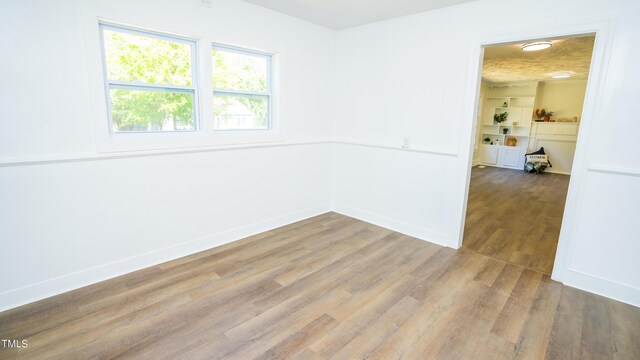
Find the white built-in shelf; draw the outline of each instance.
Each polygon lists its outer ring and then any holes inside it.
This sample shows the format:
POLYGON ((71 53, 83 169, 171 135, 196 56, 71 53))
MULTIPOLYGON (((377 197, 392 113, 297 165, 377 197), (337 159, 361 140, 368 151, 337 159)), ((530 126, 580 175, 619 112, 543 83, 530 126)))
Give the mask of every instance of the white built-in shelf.
POLYGON ((483 111, 481 115, 481 135, 483 158, 483 163, 487 165, 516 168, 522 168, 524 155, 527 151, 532 127, 533 112, 537 85, 534 86, 491 86, 483 105, 483 111), (501 123, 494 123, 494 116, 507 112, 507 119, 501 123), (506 146, 505 144, 508 138, 514 138, 518 140, 516 146, 506 146), (489 138, 493 145, 485 142, 484 138, 489 138), (504 129, 508 130, 507 134, 503 133, 504 129))

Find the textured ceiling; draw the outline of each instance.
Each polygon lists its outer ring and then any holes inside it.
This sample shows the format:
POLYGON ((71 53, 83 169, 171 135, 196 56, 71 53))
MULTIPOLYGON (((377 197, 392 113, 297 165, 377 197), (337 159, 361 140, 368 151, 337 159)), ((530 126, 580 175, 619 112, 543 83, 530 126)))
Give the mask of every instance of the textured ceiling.
POLYGON ((296 17, 331 29, 338 30, 388 19, 469 2, 474 0, 243 0, 248 2, 296 17))
POLYGON ((482 76, 483 80, 492 83, 498 83, 524 81, 535 81, 552 80, 550 76, 552 73, 569 72, 573 74, 571 79, 586 79, 589 71, 595 36, 582 37, 552 40, 552 47, 544 50, 527 52, 521 50, 522 43, 512 45, 494 46, 485 48, 482 76))

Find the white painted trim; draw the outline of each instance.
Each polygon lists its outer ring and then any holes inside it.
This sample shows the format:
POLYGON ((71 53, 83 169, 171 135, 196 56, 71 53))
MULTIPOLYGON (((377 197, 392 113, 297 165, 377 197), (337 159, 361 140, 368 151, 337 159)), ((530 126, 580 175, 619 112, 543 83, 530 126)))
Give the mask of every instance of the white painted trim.
POLYGON ((423 148, 410 148, 396 147, 385 145, 357 142, 345 140, 336 140, 331 142, 335 144, 340 144, 347 145, 368 147, 399 151, 413 152, 452 157, 457 157, 458 155, 456 151, 450 150, 431 149, 423 148))
POLYGON ((589 164, 588 169, 590 172, 594 172, 608 174, 616 175, 629 176, 640 177, 640 169, 629 168, 619 167, 601 164, 589 164))
POLYGON ((450 247, 450 241, 448 235, 426 228, 414 225, 367 211, 339 204, 333 204, 333 210, 334 212, 357 219, 382 227, 410 236, 445 247, 450 247))
POLYGON ((111 160, 123 158, 130 158, 182 154, 219 151, 226 151, 259 148, 295 146, 301 146, 319 144, 340 144, 369 147, 392 150, 432 154, 436 155, 456 157, 458 154, 442 151, 423 149, 404 148, 381 145, 360 143, 345 141, 317 140, 311 140, 307 141, 272 141, 217 145, 198 146, 166 149, 160 149, 140 151, 128 151, 104 153, 68 154, 62 154, 50 156, 38 156, 14 158, 0 158, 0 167, 23 166, 73 162, 111 160))
POLYGON ((330 211, 330 204, 283 215, 190 240, 176 245, 148 252, 131 257, 100 265, 73 273, 68 274, 0 293, 0 312, 6 310, 86 286, 152 266, 219 246, 250 236, 328 212, 330 211))
POLYGON ((563 283, 565 273, 570 262, 570 255, 575 244, 575 225, 582 200, 582 195, 587 171, 587 164, 592 150, 588 145, 592 140, 596 122, 601 108, 610 54, 613 41, 613 36, 618 13, 595 15, 591 20, 577 23, 549 24, 525 24, 520 28, 480 37, 472 37, 469 42, 471 48, 467 76, 467 85, 463 104, 464 108, 460 147, 461 160, 458 167, 461 174, 456 193, 464 194, 458 199, 453 199, 458 205, 454 207, 451 236, 458 239, 458 247, 462 244, 472 162, 473 140, 471 132, 477 119, 475 115, 478 98, 477 94, 480 83, 480 68, 482 64, 483 47, 487 45, 515 43, 522 40, 558 37, 585 34, 596 34, 582 118, 569 187, 552 278, 563 283))
POLYGON ((604 97, 606 78, 613 40, 615 26, 617 22, 617 14, 607 14, 600 21, 589 24, 584 24, 584 32, 588 32, 591 27, 591 32, 596 33, 596 37, 587 84, 581 122, 579 127, 575 153, 567 195, 561 228, 552 275, 552 279, 564 283, 565 274, 569 267, 571 254, 578 243, 576 233, 578 229, 575 225, 578 221, 583 200, 587 197, 583 195, 588 173, 588 164, 595 147, 589 145, 594 143, 597 130, 596 126, 604 97))
POLYGON ((556 171, 551 168, 547 168, 543 171, 546 173, 549 173, 563 175, 569 175, 570 177, 571 173, 570 172, 556 171))
POLYGON ((143 151, 131 151, 104 153, 95 153, 46 156, 41 156, 0 159, 0 167, 23 166, 73 162, 109 160, 128 158, 144 157, 168 155, 220 151, 241 150, 246 149, 293 146, 300 146, 332 143, 323 139, 313 141, 279 141, 226 145, 215 145, 167 149, 162 149, 143 151))
POLYGON ((577 271, 572 269, 566 269, 564 275, 563 284, 569 286, 590 292, 635 306, 640 308, 640 289, 624 284, 577 271))

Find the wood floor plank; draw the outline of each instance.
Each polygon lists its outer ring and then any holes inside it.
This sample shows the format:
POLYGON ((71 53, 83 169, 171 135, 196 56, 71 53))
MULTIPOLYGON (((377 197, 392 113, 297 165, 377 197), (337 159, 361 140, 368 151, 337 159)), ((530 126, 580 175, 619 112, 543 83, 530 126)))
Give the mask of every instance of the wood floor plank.
POLYGON ((472 169, 464 234, 464 247, 492 257, 547 274, 551 274, 558 240, 569 180, 569 176, 547 173, 536 175, 517 170, 491 167, 472 169))
MULTIPOLYGON (((546 273, 535 268, 545 264, 533 258, 541 249, 548 252, 549 238, 532 245, 526 238, 514 239, 510 259, 499 259, 507 253, 498 250, 486 255, 476 250, 498 245, 498 241, 481 241, 492 235, 483 227, 474 245, 455 251, 334 213, 329 213, 219 247, 142 270, 81 289, 0 313, 0 338, 28 340, 28 348, 0 347, 0 359, 313 359, 536 359, 544 357, 551 359, 639 359, 640 309, 552 282, 546 273)), ((498 208, 490 220, 477 218, 475 225, 523 224, 498 208)), ((558 212, 548 207, 551 195, 545 195, 542 203, 527 212, 545 211, 554 216, 558 212)), ((489 200, 474 195, 473 209, 495 206, 489 200)), ((538 240, 555 228, 545 228, 529 231, 538 240)), ((504 186, 510 179, 506 175, 495 180, 504 186)))
POLYGON ((516 347, 515 358, 523 358, 525 355, 529 357, 541 359, 546 357, 549 340, 551 336, 556 310, 561 296, 562 286, 558 283, 552 282, 547 275, 544 276, 532 304, 519 337, 516 347))
POLYGON ((384 343, 388 337, 392 335, 408 318, 410 318, 421 303, 412 297, 406 296, 375 320, 362 332, 343 347, 335 354, 330 359, 366 359, 373 351, 384 343))
POLYGON ((502 337, 515 344, 519 337, 535 295, 541 282, 543 274, 528 270, 522 271, 522 273, 507 302, 491 331, 494 334, 502 337))
POLYGON ((285 359, 293 357, 305 350, 315 334, 324 332, 336 326, 338 322, 327 314, 323 314, 300 330, 281 341, 256 358, 257 359, 285 359))

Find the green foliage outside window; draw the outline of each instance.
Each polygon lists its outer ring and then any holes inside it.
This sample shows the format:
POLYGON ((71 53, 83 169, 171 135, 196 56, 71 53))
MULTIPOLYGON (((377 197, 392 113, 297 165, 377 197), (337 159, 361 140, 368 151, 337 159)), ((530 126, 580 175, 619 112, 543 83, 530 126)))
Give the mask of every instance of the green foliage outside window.
MULTIPOLYGON (((103 32, 106 68, 109 85, 109 93, 112 125, 115 132, 150 131, 182 131, 195 130, 195 109, 193 89, 182 89, 193 85, 192 46, 186 43, 105 28, 103 32)), ((270 105, 268 77, 269 65, 267 56, 224 49, 212 50, 213 71, 212 82, 214 92, 213 107, 217 129, 265 129, 269 126, 268 122, 270 105)))
MULTIPOLYGON (((104 39, 107 73, 109 81, 122 81, 135 84, 160 84, 184 86, 192 86, 191 47, 186 44, 132 34, 108 30, 104 30, 104 39)), ((194 118, 194 108, 192 92, 175 92, 175 90, 157 91, 153 89, 133 89, 111 85, 110 94, 112 123, 115 131, 121 132, 132 131, 160 131, 191 130, 195 129, 194 118)))
MULTIPOLYGON (((229 91, 237 90, 255 93, 264 93, 268 91, 267 73, 268 69, 267 58, 260 56, 253 56, 229 51, 213 49, 212 53, 213 65, 213 87, 218 90, 229 91)), ((214 112, 216 119, 216 128, 221 129, 246 128, 267 128, 269 106, 267 96, 254 96, 237 94, 230 95, 216 95, 214 99, 214 112)))

